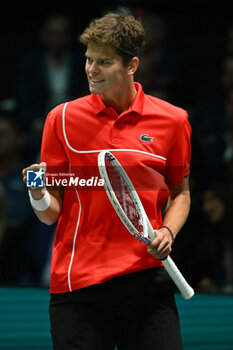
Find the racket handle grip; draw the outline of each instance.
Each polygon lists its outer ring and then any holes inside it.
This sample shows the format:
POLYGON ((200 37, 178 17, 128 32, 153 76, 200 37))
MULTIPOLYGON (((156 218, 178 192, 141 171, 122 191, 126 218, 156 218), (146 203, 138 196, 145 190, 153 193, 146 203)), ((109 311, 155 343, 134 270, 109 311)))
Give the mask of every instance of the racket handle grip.
MULTIPOLYGON (((167 256, 167 258, 162 260, 163 265, 166 270, 181 293, 184 299, 190 299, 194 295, 194 291, 193 289, 187 282, 170 256, 167 256)), ((152 242, 155 238, 155 234, 154 231, 150 222, 147 217, 148 230, 149 236, 152 242)))
POLYGON ((169 255, 166 259, 162 260, 163 265, 166 270, 178 288, 182 295, 184 299, 190 299, 194 295, 194 291, 193 289, 187 282, 169 255))

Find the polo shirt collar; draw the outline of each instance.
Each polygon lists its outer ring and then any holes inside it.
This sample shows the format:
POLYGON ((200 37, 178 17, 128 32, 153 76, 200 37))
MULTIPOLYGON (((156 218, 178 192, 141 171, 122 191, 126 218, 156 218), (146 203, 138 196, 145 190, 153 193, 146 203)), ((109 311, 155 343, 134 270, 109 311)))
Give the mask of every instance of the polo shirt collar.
MULTIPOLYGON (((143 110, 144 101, 144 97, 145 95, 142 88, 141 84, 137 82, 134 82, 134 85, 137 91, 137 93, 131 105, 126 112, 124 113, 133 111, 141 115, 143 110)), ((91 102, 96 114, 98 115, 99 114, 107 108, 108 108, 104 103, 100 95, 98 94, 91 94, 91 102)))

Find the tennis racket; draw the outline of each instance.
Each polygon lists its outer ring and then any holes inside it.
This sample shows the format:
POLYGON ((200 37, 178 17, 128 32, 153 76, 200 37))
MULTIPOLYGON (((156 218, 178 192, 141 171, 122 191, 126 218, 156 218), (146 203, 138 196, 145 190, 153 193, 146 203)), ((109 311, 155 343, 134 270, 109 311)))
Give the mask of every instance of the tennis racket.
MULTIPOLYGON (((120 219, 132 235, 142 242, 148 245, 155 239, 154 231, 144 209, 140 199, 134 187, 127 174, 117 159, 108 151, 101 151, 98 155, 98 166, 100 175, 104 182, 104 187, 109 199, 120 219)), ((162 261, 164 267, 180 291, 184 299, 189 299, 194 295, 194 291, 184 278, 183 276, 169 255, 162 261)))

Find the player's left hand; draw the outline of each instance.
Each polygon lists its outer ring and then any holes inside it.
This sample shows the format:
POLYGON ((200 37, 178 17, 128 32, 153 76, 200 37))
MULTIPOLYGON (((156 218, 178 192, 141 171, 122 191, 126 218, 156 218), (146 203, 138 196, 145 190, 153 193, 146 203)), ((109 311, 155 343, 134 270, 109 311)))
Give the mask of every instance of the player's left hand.
POLYGON ((172 243, 172 238, 168 231, 161 228, 160 230, 154 230, 155 236, 156 237, 153 242, 149 245, 148 245, 147 249, 148 253, 155 257, 155 258, 162 259, 166 258, 171 252, 172 248, 171 249, 172 243))

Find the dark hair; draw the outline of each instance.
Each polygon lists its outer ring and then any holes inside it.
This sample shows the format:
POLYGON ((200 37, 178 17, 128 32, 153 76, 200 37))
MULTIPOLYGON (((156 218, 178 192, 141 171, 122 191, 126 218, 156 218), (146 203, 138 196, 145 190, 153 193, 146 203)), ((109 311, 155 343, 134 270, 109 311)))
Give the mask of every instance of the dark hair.
POLYGON ((134 56, 140 57, 144 51, 145 43, 145 31, 140 21, 131 15, 126 15, 126 16, 115 13, 109 13, 101 18, 92 20, 89 25, 84 31, 79 38, 80 42, 86 46, 91 43, 94 43, 112 46, 121 57, 124 63, 128 63, 134 56))

